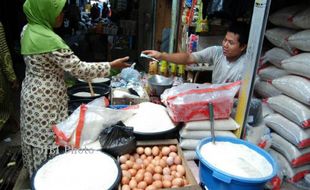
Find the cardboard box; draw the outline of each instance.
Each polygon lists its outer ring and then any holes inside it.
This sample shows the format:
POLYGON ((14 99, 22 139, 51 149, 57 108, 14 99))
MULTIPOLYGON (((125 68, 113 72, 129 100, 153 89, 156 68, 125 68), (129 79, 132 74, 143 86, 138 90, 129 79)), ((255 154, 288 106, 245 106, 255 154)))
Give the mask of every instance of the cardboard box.
POLYGON ((112 89, 111 94, 110 101, 111 99, 111 105, 134 105, 144 102, 149 102, 150 100, 150 99, 146 91, 145 90, 144 95, 143 97, 135 98, 117 98, 113 96, 116 89, 112 89))
MULTIPOLYGON (((163 188, 163 190, 202 190, 202 189, 198 183, 196 182, 195 178, 192 173, 189 167, 188 167, 186 159, 185 159, 182 151, 181 148, 178 143, 177 139, 165 139, 163 140, 153 140, 141 141, 137 141, 137 147, 140 146, 156 146, 154 145, 161 147, 159 146, 172 145, 176 145, 177 147, 177 151, 178 155, 182 160, 182 165, 184 166, 186 173, 185 175, 187 180, 190 185, 184 186, 185 187, 173 188, 163 188)), ((119 185, 119 190, 121 190, 121 185, 119 185)))

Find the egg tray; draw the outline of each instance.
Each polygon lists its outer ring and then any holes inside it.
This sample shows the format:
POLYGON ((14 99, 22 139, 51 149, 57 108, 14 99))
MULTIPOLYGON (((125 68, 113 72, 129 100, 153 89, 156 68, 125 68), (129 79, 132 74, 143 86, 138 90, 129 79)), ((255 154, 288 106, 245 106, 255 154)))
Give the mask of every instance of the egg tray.
MULTIPOLYGON (((137 141, 137 147, 142 146, 142 147, 151 146, 158 146, 158 147, 170 145, 175 145, 177 148, 177 153, 180 158, 181 158, 183 167, 184 167, 185 171, 185 175, 187 182, 188 180, 189 185, 181 187, 175 188, 161 188, 164 190, 202 190, 201 186, 199 185, 195 179, 193 174, 188 166, 187 161, 184 157, 182 150, 177 139, 162 139, 158 140, 151 140, 137 141)), ((120 182, 118 190, 121 190, 121 184, 120 182)))

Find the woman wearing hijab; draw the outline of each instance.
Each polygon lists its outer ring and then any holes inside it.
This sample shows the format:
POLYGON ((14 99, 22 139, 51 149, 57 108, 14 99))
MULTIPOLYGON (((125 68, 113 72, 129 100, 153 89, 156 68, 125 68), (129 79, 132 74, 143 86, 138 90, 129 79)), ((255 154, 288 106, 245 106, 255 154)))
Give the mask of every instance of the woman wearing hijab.
POLYGON ((59 36, 53 32, 53 28, 61 26, 63 19, 63 15, 62 10, 65 4, 66 0, 26 0, 23 6, 28 22, 24 29, 21 40, 21 53, 23 54, 26 65, 26 75, 22 84, 21 101, 21 140, 24 165, 29 170, 30 177, 44 161, 58 153, 58 148, 55 142, 51 126, 63 120, 67 117, 67 91, 64 79, 64 70, 77 77, 88 81, 94 78, 108 76, 110 73, 110 68, 122 68, 130 66, 125 62, 130 58, 128 57, 117 59, 111 62, 107 62, 87 63, 80 60, 70 49, 59 36))

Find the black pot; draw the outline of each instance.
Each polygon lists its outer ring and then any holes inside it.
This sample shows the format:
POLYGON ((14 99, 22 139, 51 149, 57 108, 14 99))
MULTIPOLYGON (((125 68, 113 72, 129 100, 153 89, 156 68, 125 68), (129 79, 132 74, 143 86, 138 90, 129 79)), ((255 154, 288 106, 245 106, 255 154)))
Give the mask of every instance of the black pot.
MULTIPOLYGON (((110 86, 111 82, 111 78, 109 77, 101 77, 104 78, 108 81, 100 82, 96 80, 98 79, 93 79, 92 84, 93 85, 101 85, 101 84, 110 86)), ((81 79, 77 79, 79 85, 80 84, 87 84, 89 83, 81 79)))
POLYGON ((178 137, 178 127, 176 127, 166 131, 156 132, 151 133, 139 132, 134 131, 134 134, 137 140, 149 140, 166 139, 173 139, 178 137))
POLYGON ((93 100, 99 97, 104 96, 107 98, 109 98, 110 93, 111 89, 109 86, 103 84, 97 85, 92 85, 94 93, 96 94, 100 94, 97 96, 92 96, 94 97, 88 96, 84 96, 86 97, 80 96, 76 96, 75 94, 79 92, 86 92, 90 93, 90 90, 88 84, 80 84, 69 88, 67 91, 68 95, 71 101, 72 100, 82 100, 89 99, 93 100))

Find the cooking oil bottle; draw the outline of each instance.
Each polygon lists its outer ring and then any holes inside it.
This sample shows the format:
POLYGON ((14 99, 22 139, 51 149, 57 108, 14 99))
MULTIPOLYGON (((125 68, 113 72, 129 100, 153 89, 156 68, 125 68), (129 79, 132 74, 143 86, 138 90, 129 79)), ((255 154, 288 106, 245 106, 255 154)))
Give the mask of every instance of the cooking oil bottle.
POLYGON ((167 61, 163 60, 162 59, 159 63, 160 67, 159 68, 159 74, 163 76, 168 76, 168 67, 167 69, 168 65, 167 61))

